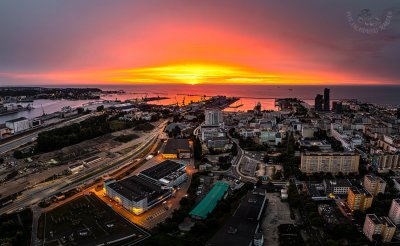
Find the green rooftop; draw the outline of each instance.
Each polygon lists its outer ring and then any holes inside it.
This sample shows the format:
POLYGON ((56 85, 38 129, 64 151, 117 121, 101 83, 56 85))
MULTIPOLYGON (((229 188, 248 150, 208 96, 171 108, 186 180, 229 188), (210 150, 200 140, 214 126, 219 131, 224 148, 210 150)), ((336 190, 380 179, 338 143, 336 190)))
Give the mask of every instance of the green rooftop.
POLYGON ((211 213, 216 206, 219 200, 223 197, 225 193, 228 189, 229 188, 229 184, 222 182, 216 182, 214 186, 210 191, 201 201, 190 213, 191 216, 194 217, 203 219, 207 218, 208 214, 211 213))

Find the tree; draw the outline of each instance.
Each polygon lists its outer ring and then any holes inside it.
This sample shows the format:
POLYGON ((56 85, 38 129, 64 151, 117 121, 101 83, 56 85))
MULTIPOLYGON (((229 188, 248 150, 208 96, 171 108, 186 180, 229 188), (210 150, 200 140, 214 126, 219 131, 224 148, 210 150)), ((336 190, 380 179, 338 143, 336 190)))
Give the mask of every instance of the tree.
POLYGON ((202 158, 202 146, 200 141, 199 138, 195 138, 197 139, 195 140, 193 145, 194 157, 197 160, 201 160, 202 158))
POLYGON ((84 108, 80 107, 77 108, 77 113, 79 114, 83 114, 84 112, 84 108))
POLYGON ((104 109, 104 105, 99 105, 101 106, 98 106, 96 110, 99 112, 103 111, 104 109))
POLYGON ((322 227, 324 222, 323 223, 323 219, 320 217, 313 217, 310 221, 312 225, 318 227, 322 227))
POLYGON ((181 130, 179 126, 175 126, 171 131, 172 136, 175 137, 176 137, 181 134, 181 130))
POLYGON ((359 210, 355 210, 353 213, 354 219, 359 223, 363 223, 365 219, 366 214, 363 212, 359 210))
POLYGON ((238 152, 237 145, 234 141, 231 151, 231 152, 233 156, 237 156, 238 152))
POLYGON ((20 159, 24 158, 24 154, 19 150, 15 150, 13 154, 14 158, 19 159, 20 159))
POLYGON ((374 245, 381 245, 382 243, 383 238, 381 234, 374 234, 372 237, 374 245))

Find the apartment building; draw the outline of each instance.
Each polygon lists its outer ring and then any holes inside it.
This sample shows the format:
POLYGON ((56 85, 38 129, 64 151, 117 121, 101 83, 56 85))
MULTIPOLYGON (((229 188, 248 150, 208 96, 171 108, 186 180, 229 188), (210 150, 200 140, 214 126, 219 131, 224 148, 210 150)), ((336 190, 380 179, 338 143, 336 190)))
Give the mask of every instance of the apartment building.
POLYGON ((353 152, 309 152, 307 151, 301 154, 301 171, 310 174, 320 172, 330 172, 334 174, 341 172, 345 174, 352 173, 358 173, 358 169, 359 165, 360 157, 359 155, 353 152))
POLYGON ((378 195, 380 193, 385 193, 386 183, 382 178, 372 175, 365 175, 363 183, 363 187, 374 196, 378 195))
POLYGON ((355 210, 359 210, 364 211, 372 205, 373 197, 367 190, 362 188, 360 189, 356 187, 350 187, 348 191, 347 204, 349 208, 353 211, 355 210))
POLYGON ((394 223, 395 225, 400 224, 400 199, 393 199, 392 202, 389 212, 388 218, 389 217, 394 223))
POLYGON ((363 232, 366 237, 372 242, 374 239, 373 240, 373 235, 377 234, 382 236, 382 242, 384 243, 391 242, 393 235, 395 234, 396 228, 395 224, 387 217, 379 217, 374 214, 367 214, 366 217, 363 228, 363 232))

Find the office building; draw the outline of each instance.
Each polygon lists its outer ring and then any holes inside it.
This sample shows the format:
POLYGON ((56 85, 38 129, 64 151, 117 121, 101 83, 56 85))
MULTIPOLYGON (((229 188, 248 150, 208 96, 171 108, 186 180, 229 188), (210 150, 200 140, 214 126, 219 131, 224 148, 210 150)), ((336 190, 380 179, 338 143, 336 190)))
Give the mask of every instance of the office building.
POLYGON ((219 110, 205 110, 205 125, 218 125, 216 126, 223 124, 223 115, 221 111, 219 110))
POLYGON ((317 94, 317 96, 315 98, 315 111, 322 111, 323 109, 323 105, 324 101, 323 100, 323 96, 321 94, 317 94))
POLYGON ((343 195, 348 194, 348 191, 351 186, 352 188, 352 186, 351 182, 347 179, 324 179, 323 182, 324 187, 325 191, 325 194, 343 195))
POLYGON ((168 199, 172 194, 172 188, 167 188, 149 181, 149 180, 144 177, 140 176, 133 176, 119 181, 111 180, 104 182, 104 187, 106 195, 118 203, 126 209, 131 212, 137 215, 141 214, 146 211, 168 199))
POLYGON ((394 223, 395 225, 400 224, 400 199, 393 199, 392 202, 389 212, 388 218, 389 217, 394 223))
POLYGON ((372 242, 374 240, 373 236, 377 234, 382 236, 382 242, 385 243, 391 242, 396 230, 396 227, 392 221, 387 217, 379 217, 374 214, 367 214, 366 217, 363 228, 363 232, 366 237, 372 242))
POLYGON ((201 139, 202 141, 206 141, 213 138, 218 137, 223 137, 225 136, 225 132, 218 126, 208 126, 202 125, 200 128, 201 139))
POLYGON ((363 183, 363 187, 374 196, 378 195, 380 193, 385 193, 386 183, 382 178, 372 175, 365 175, 363 183))
POLYGON ((152 167, 140 172, 139 176, 147 178, 151 182, 165 186, 170 187, 174 187, 178 186, 185 181, 188 177, 185 170, 186 166, 183 164, 169 160, 166 160, 152 167))
POLYGON ((191 158, 191 150, 190 146, 189 141, 188 139, 168 139, 163 152, 163 158, 168 159, 184 159, 191 158))
POLYGON ((300 168, 302 172, 309 174, 321 172, 329 172, 335 174, 341 172, 345 174, 352 173, 358 173, 358 169, 359 165, 360 157, 359 155, 353 152, 311 152, 307 151, 301 154, 301 166, 300 168))
POLYGON ((353 211, 356 210, 365 211, 366 209, 371 207, 373 199, 373 196, 366 190, 362 188, 352 187, 348 189, 347 203, 348 207, 353 211))
POLYGON ((326 88, 324 90, 324 111, 330 111, 330 89, 326 88))

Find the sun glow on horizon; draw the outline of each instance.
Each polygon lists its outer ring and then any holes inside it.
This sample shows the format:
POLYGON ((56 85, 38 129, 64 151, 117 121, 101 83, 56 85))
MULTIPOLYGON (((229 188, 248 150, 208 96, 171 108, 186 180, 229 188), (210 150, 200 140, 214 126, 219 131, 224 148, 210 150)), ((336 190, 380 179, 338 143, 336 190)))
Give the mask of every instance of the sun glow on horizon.
MULTIPOLYGON (((258 71, 254 69, 242 66, 224 65, 220 65, 200 63, 190 63, 186 64, 175 64, 149 67, 126 69, 113 69, 91 70, 71 71, 38 73, 0 73, 0 77, 8 77, 22 79, 47 80, 96 84, 119 83, 125 84, 134 83, 138 84, 142 83, 149 84, 187 84, 191 85, 204 84, 294 84, 314 85, 317 84, 336 84, 338 81, 341 84, 346 84, 345 76, 341 77, 335 74, 326 75, 322 74, 310 75, 312 74, 290 74, 258 71)), ((379 84, 376 82, 364 81, 364 84, 379 84)))

